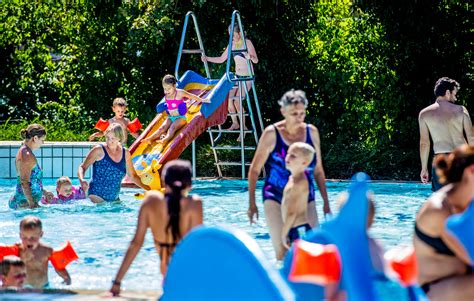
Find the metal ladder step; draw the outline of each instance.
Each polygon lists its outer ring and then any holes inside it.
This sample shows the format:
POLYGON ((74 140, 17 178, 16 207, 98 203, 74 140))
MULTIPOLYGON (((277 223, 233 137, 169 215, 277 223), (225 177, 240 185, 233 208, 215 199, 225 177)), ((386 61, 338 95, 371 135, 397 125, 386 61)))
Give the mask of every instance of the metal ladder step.
MULTIPOLYGON (((216 150, 241 150, 241 146, 236 146, 225 145, 221 146, 215 146, 210 148, 212 148, 216 150)), ((257 148, 254 146, 244 146, 244 150, 254 150, 257 148)))
MULTIPOLYGON (((240 116, 240 113, 228 113, 228 116, 240 116)), ((249 116, 249 114, 248 113, 244 113, 243 116, 249 116)))
POLYGON ((203 52, 203 50, 199 49, 182 49, 182 53, 185 54, 202 54, 203 52))
MULTIPOLYGON (((208 130, 208 132, 213 133, 241 133, 241 131, 239 130, 218 130, 210 129, 212 130, 208 130)), ((244 134, 249 134, 254 132, 251 130, 243 130, 244 134)))
MULTIPOLYGON (((236 166, 240 166, 242 165, 241 162, 234 162, 224 161, 220 161, 214 164, 219 165, 223 165, 236 166)), ((251 162, 245 162, 246 167, 251 165, 251 162)))

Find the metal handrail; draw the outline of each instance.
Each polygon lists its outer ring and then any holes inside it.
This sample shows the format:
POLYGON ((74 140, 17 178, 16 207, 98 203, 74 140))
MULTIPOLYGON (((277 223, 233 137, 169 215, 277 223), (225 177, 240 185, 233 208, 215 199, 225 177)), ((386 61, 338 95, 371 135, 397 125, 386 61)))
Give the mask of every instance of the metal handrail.
MULTIPOLYGON (((192 17, 196 34, 198 39, 199 47, 199 52, 197 50, 193 51, 185 51, 184 53, 200 53, 205 56, 205 52, 203 43, 201 37, 196 17, 192 11, 188 11, 185 17, 180 43, 176 64, 175 69, 175 76, 178 80, 180 78, 179 73, 179 67, 183 51, 186 33, 188 22, 190 16, 192 17)), ((210 73, 208 63, 207 61, 203 61, 206 73, 207 78, 210 78, 210 73)))

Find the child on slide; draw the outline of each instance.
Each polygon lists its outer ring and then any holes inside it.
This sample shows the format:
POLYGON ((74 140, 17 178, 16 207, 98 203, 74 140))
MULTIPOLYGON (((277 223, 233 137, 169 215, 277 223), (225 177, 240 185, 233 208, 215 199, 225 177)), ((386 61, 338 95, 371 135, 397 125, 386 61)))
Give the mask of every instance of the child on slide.
POLYGON ((142 140, 145 143, 150 143, 160 138, 159 144, 165 145, 186 123, 186 111, 187 113, 186 104, 187 100, 183 98, 191 99, 200 102, 211 103, 208 98, 203 99, 198 96, 181 89, 176 89, 177 79, 172 75, 165 75, 162 81, 163 88, 165 96, 165 99, 169 115, 165 122, 162 124, 158 130, 148 137, 142 140))

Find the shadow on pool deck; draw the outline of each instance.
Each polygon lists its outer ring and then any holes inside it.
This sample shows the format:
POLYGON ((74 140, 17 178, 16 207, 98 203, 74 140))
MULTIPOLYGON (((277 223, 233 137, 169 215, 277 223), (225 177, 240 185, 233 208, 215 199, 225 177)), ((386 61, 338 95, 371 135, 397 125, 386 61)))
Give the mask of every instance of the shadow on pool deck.
POLYGON ((140 292, 138 291, 123 291, 120 297, 114 297, 112 298, 108 291, 100 290, 70 290, 48 289, 42 291, 42 292, 35 290, 27 290, 19 292, 14 290, 0 290, 0 300, 44 300, 48 298, 47 300, 88 300, 92 301, 107 300, 107 299, 117 301, 123 300, 134 301, 140 301, 157 300, 161 296, 161 292, 149 291, 140 292))

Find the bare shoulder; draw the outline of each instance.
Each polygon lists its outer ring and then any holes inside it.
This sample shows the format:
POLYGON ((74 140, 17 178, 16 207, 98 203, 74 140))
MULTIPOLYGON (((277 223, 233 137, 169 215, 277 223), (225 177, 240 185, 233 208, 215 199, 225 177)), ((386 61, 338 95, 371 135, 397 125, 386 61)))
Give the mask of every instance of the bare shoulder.
POLYGON ((19 162, 20 161, 22 161, 24 163, 29 163, 34 164, 36 161, 36 157, 32 151, 28 148, 24 146, 21 147, 17 158, 19 162))
POLYGON ((202 198, 198 195, 193 195, 189 197, 189 205, 193 207, 202 207, 202 198))
POLYGON ((40 243, 38 247, 38 252, 41 254, 43 254, 48 257, 51 256, 51 255, 53 252, 54 251, 52 247, 43 243, 40 243))
POLYGON ((151 190, 146 192, 142 203, 142 208, 156 207, 165 204, 165 198, 163 194, 159 191, 153 190, 151 190))
POLYGON ((433 111, 434 110, 440 106, 436 103, 434 103, 430 105, 421 110, 419 114, 419 118, 421 118, 426 115, 433 111))

